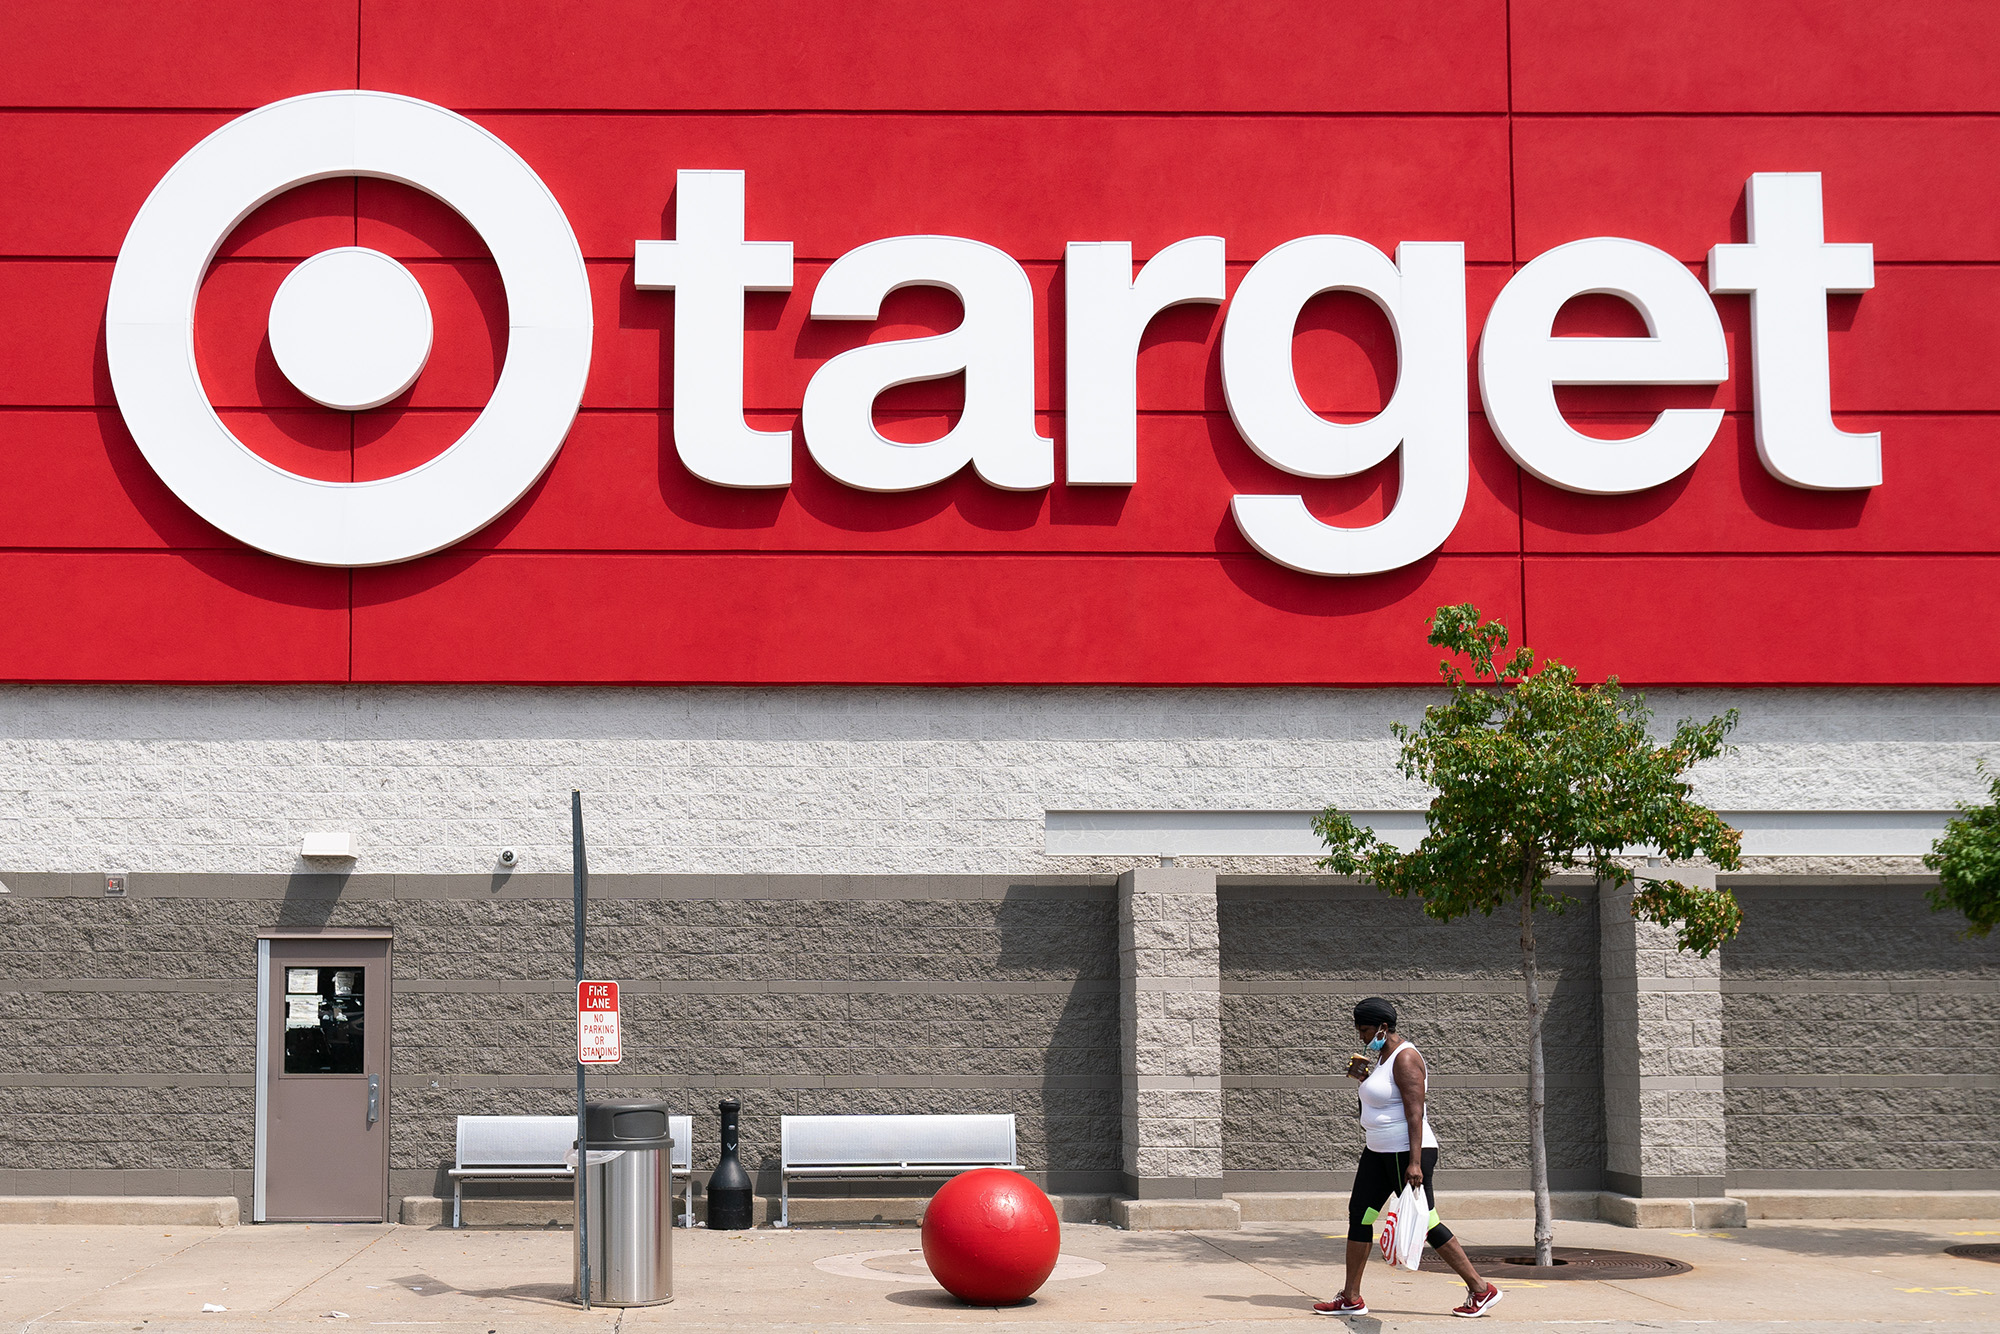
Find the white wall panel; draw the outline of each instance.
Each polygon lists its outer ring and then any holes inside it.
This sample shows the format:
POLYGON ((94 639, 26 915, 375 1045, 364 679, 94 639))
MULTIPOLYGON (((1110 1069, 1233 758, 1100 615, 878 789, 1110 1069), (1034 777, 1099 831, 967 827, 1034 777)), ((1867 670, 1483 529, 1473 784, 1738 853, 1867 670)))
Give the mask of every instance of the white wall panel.
MULTIPOLYGON (((594 869, 602 872, 1003 873, 1117 869, 1134 857, 1050 857, 1044 850, 1047 811, 1299 811, 1334 802, 1365 812, 1418 809, 1425 794, 1395 774, 1388 722, 1419 716, 1425 692, 1340 690, 277 688, 0 687, 0 871, 284 872, 307 867, 296 854, 309 829, 352 830, 364 872, 487 873, 505 846, 520 849, 522 872, 567 870, 567 791, 584 789, 594 869)), ((1739 707, 1738 751, 1701 774, 1702 797, 1728 811, 1939 811, 1982 794, 1973 761, 2000 757, 2000 690, 1854 690, 1653 691, 1663 719, 1739 707)))

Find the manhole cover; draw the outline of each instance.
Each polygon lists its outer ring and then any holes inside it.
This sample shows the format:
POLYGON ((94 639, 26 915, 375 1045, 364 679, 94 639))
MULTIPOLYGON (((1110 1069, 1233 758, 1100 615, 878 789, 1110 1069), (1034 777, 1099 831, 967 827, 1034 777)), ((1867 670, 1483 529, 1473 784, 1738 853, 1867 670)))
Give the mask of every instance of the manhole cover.
MULTIPOLYGON (((1576 1280, 1625 1280, 1668 1276, 1689 1272, 1693 1266, 1670 1258, 1611 1250, 1556 1246, 1553 1250, 1554 1265, 1545 1267, 1536 1265, 1533 1244, 1525 1246, 1470 1245, 1463 1247, 1480 1275, 1493 1279, 1576 1280)), ((1432 1249, 1426 1248, 1421 1264, 1423 1271, 1450 1273, 1450 1267, 1432 1249)))
POLYGON ((1945 1253, 1954 1257, 2000 1263, 2000 1244, 1966 1244, 1946 1248, 1945 1253))

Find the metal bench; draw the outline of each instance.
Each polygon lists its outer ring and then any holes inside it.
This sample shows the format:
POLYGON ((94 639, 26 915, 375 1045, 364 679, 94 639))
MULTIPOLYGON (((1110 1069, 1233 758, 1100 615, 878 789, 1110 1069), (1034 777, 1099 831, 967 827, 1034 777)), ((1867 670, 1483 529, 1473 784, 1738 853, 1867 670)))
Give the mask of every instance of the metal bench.
MULTIPOLYGON (((463 1186, 469 1181, 519 1181, 573 1179, 574 1170, 565 1159, 575 1145, 577 1122, 572 1116, 490 1115, 457 1117, 456 1163, 450 1172, 454 1185, 453 1228, 461 1227, 463 1186)), ((692 1228, 691 1116, 670 1116, 669 1128, 673 1143, 670 1160, 670 1176, 685 1177, 683 1226, 692 1228)))
POLYGON ((789 1186, 792 1178, 948 1177, 973 1168, 994 1167, 1019 1170, 1015 1158, 1015 1118, 1010 1114, 991 1114, 785 1116, 781 1118, 781 1227, 789 1226, 789 1186))

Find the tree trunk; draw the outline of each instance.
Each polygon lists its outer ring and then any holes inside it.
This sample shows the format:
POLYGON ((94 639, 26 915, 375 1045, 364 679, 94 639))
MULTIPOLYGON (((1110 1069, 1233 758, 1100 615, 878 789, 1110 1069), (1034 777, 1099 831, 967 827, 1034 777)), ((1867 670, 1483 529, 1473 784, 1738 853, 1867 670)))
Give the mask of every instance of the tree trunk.
POLYGON ((1521 944, 1529 1025, 1529 1099, 1528 1104, 1530 1167, 1535 1213, 1534 1234, 1536 1265, 1547 1267, 1552 1263, 1553 1228, 1544 1124, 1545 1084, 1542 1036, 1542 1012, 1539 996, 1533 921, 1532 872, 1525 873, 1521 899, 1521 944))

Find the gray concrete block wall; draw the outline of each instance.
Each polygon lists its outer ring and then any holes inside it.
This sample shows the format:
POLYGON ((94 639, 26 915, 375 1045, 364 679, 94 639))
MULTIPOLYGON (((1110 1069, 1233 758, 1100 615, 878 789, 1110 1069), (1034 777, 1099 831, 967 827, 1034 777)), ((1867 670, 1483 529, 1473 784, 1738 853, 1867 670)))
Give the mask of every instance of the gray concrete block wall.
MULTIPOLYGON (((1634 918, 1631 909, 1638 886, 1603 885, 1600 891, 1600 960, 1606 1127, 1606 1185, 1628 1195, 1684 1198, 1722 1196, 1727 1165, 1719 956, 1680 951, 1672 928, 1634 918)), ((1649 868, 1698 887, 1714 888, 1714 870, 1696 865, 1649 868)))
POLYGON ((1159 866, 1125 872, 1118 883, 1122 1111, 1121 1122, 1121 1184, 1125 1192, 1139 1198, 1220 1199, 1223 1187, 1222 1056, 1217 908, 1214 873, 1195 869, 1159 866))
MULTIPOLYGON (((149 1179, 160 1174, 247 1172, 252 1166, 253 1094, 247 1080, 242 1086, 222 1087, 182 1082, 134 1086, 0 1086, 0 1168, 12 1173, 145 1173, 149 1179)), ((72 1193, 155 1193, 143 1188, 102 1192, 79 1190, 72 1193)), ((0 1183, 0 1193, 42 1193, 34 1190, 14 1190, 0 1183)))
MULTIPOLYGON (((134 877, 131 898, 107 899, 56 879, 13 876, 18 891, 0 898, 0 1184, 5 1193, 248 1193, 251 1161, 257 931, 286 922, 393 930, 392 1193, 447 1191, 457 1114, 571 1111, 574 1049, 568 902, 536 882, 494 888, 437 877, 355 878, 330 895, 328 879, 134 877)), ((697 1165, 713 1165, 715 1101, 729 1093, 743 1098, 743 1160, 774 1190, 779 1116, 784 1112, 1014 1111, 1021 1162, 1057 1189, 1109 1191, 1119 1173, 1119 1030, 1113 889, 1109 881, 1038 884, 983 877, 825 883, 605 879, 590 918, 592 973, 623 980, 626 1062, 591 1081, 593 1096, 658 1096, 697 1116, 697 1165)))
MULTIPOLYGON (((1219 892, 1223 975, 1225 1177, 1232 1189, 1281 1188, 1345 1189, 1362 1145, 1353 1082, 1340 1075, 1355 1044, 1351 1007, 1365 995, 1384 995, 1398 1005, 1402 1033, 1424 1051, 1431 1077, 1433 1127, 1441 1141, 1439 1181, 1461 1188, 1512 1188, 1526 1181, 1526 1022, 1516 922, 1479 917, 1441 924, 1423 916, 1416 902, 1393 899, 1370 888, 1331 881, 1258 884, 1226 876, 1219 892)), ((1544 1042, 1548 1073, 1546 1116, 1553 1181, 1561 1188, 1596 1188, 1604 1153, 1595 902, 1586 893, 1566 914, 1538 918, 1538 959, 1545 1001, 1544 1042)))
POLYGON ((1729 1177, 1732 1187, 1810 1186, 1949 1189, 2000 1187, 2000 938, 1969 942, 1959 935, 1963 920, 1930 912, 1918 883, 1739 884, 1735 890, 1745 909, 1744 930, 1720 953, 1729 1177))

